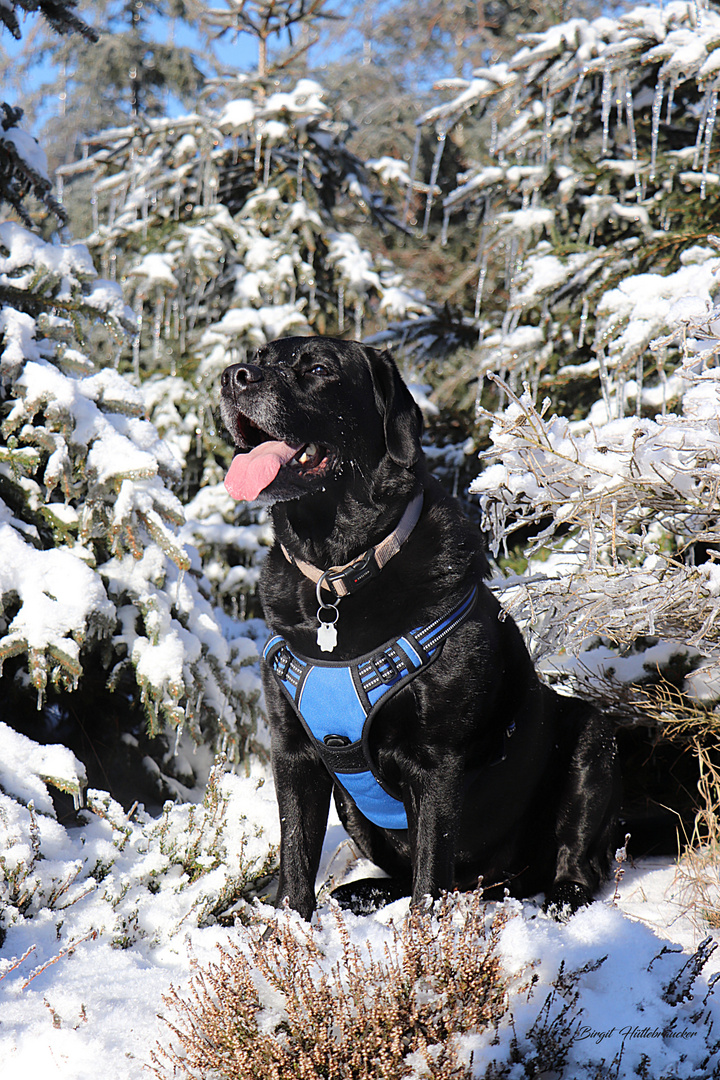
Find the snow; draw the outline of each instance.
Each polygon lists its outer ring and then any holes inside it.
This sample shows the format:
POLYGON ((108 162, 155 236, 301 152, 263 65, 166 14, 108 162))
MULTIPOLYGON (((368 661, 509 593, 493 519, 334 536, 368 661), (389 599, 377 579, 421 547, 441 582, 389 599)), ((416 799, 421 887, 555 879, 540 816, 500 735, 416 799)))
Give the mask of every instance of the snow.
MULTIPOLYGON (((272 779, 263 767, 255 763, 246 777, 220 770, 206 804, 168 805, 159 819, 150 819, 141 809, 129 816, 103 793, 91 792, 83 826, 65 831, 53 818, 34 811, 35 844, 42 855, 25 881, 33 899, 25 915, 14 909, 0 960, 0 1058, 13 1075, 46 1076, 55 1080, 95 1080, 100 1061, 107 1080, 141 1080, 156 1041, 167 1045, 169 1033, 161 1018, 169 1013, 161 998, 173 985, 183 992, 192 955, 201 963, 213 962, 218 946, 243 942, 248 932, 240 922, 223 929, 212 916, 213 905, 222 891, 272 861, 279 831, 272 779), (67 885, 52 900, 52 879, 67 885)), ((491 1061, 506 1058, 513 1028, 525 1057, 532 1051, 531 1029, 562 965, 566 973, 578 971, 578 1001, 572 1009, 568 1070, 575 1080, 589 1080, 604 1058, 607 1065, 622 1049, 622 1076, 631 1077, 645 1054, 655 1075, 703 1076, 708 1021, 720 1022, 720 1003, 707 994, 708 980, 720 967, 713 955, 685 1001, 672 1002, 671 982, 706 933, 685 894, 683 878, 670 859, 624 863, 621 882, 607 884, 596 902, 561 925, 547 918, 535 900, 489 904, 486 918, 499 911, 508 920, 498 943, 503 973, 510 985, 509 1012, 498 1029, 465 1036, 464 1054, 473 1053, 473 1074, 481 1077, 491 1061), (531 994, 526 993, 530 970, 536 982, 531 994)), ((409 910, 403 899, 370 916, 343 915, 343 932, 363 955, 393 947, 393 928, 409 910)), ((354 858, 333 810, 317 883, 368 874, 370 864, 354 858)), ((0 826, 13 841, 6 849, 18 868, 32 861, 31 810, 0 795, 0 826)), ((321 899, 312 927, 319 968, 328 972, 344 953, 340 930, 328 899, 321 899)), ((281 1020, 281 998, 266 994, 266 1027, 281 1020)), ((262 923, 274 916, 262 901, 253 910, 262 923)), ((565 1001, 556 991, 549 1015, 557 1017, 565 1001)), ((18 768, 33 764, 33 753, 18 754, 18 768)), ((0 743, 6 756, 9 729, 0 724, 0 743)))
POLYGON ((116 612, 96 574, 71 552, 62 549, 38 550, 23 540, 15 529, 8 524, 0 524, 0 596, 11 594, 17 595, 21 603, 20 609, 10 623, 3 639, 1 656, 11 655, 21 647, 41 653, 48 649, 56 650, 78 664, 80 643, 89 623, 110 629, 116 612))
POLYGON ((49 181, 46 155, 35 138, 19 128, 11 127, 9 130, 4 130, 0 136, 0 142, 12 146, 18 158, 33 172, 45 180, 49 181))
POLYGON ((255 118, 256 108, 252 101, 248 99, 233 99, 225 104, 219 118, 219 125, 223 131, 229 130, 234 132, 251 124, 255 118))
POLYGON ((69 298, 72 285, 76 282, 80 283, 94 279, 97 275, 87 248, 84 244, 62 245, 51 245, 21 226, 12 222, 2 222, 0 226, 0 283, 23 290, 33 284, 39 271, 58 281, 59 287, 56 296, 69 298))
POLYGON ((144 279, 143 289, 147 292, 156 287, 166 287, 176 289, 179 283, 172 270, 172 263, 167 255, 160 253, 151 253, 143 256, 142 260, 129 272, 130 275, 144 279))
MULTIPOLYGON (((512 190, 514 209, 485 224, 506 249, 507 316, 501 328, 484 326, 477 371, 509 370, 509 407, 491 418, 494 461, 473 484, 486 525, 500 545, 509 524, 542 528, 526 572, 492 582, 525 631, 547 679, 627 686, 682 660, 685 694, 710 708, 720 699, 720 654, 713 628, 720 613, 720 570, 714 562, 686 568, 668 557, 669 541, 714 534, 720 466, 719 250, 709 242, 686 249, 675 272, 628 275, 623 265, 607 267, 594 235, 604 225, 630 233, 626 248, 663 237, 651 197, 640 206, 640 163, 615 144, 598 164, 606 194, 586 194, 585 178, 560 162, 560 142, 572 128, 571 114, 554 118, 550 107, 581 72, 606 73, 608 125, 631 63, 660 64, 659 106, 677 79, 715 80, 720 16, 702 6, 672 3, 593 20, 576 19, 529 38, 513 59, 445 84, 456 96, 420 118, 438 135, 436 165, 448 130, 466 111, 501 105, 512 120, 498 132, 493 165, 474 163, 442 202, 449 215, 512 190), (536 326, 518 322, 561 291, 588 285, 593 307, 594 358, 562 369, 561 378, 601 377, 603 394, 583 420, 553 415, 519 385, 533 369, 540 389, 553 349, 544 314, 536 326), (649 349, 678 357, 651 386, 626 377, 649 349), (542 237, 562 232, 575 203, 583 220, 572 239, 589 248, 559 257, 542 237), (560 204, 550 209, 541 204, 544 185, 559 184, 560 204), (540 75, 548 100, 531 100, 529 86, 540 75)), ((33 679, 42 684, 38 653, 72 670, 89 635, 106 636, 108 648, 133 661, 145 699, 175 722, 188 783, 203 773, 205 748, 194 753, 185 734, 203 705, 230 749, 236 736, 234 705, 259 702, 257 628, 230 618, 207 599, 254 587, 270 537, 267 522, 238 525, 221 485, 206 485, 186 511, 167 487, 204 419, 196 400, 180 418, 182 389, 172 377, 140 393, 112 370, 67 378, 88 359, 59 343, 69 324, 54 314, 40 334, 36 319, 7 308, 0 311, 1 373, 20 393, 4 417, 5 430, 23 439, 42 416, 35 442, 13 450, 12 475, 34 511, 63 536, 60 548, 41 550, 38 531, 0 502, 0 599, 11 598, 2 656, 28 648, 33 679), (95 566, 93 500, 103 486, 111 548, 95 566), (67 495, 78 459, 93 499, 46 503, 67 495), (143 416, 151 399, 170 430, 175 453, 143 416), (229 572, 213 549, 235 546, 249 557, 229 572), (139 521, 153 540, 142 550, 129 550, 139 521)), ((140 1078, 156 1038, 167 1039, 161 994, 188 979, 190 951, 207 963, 221 944, 247 940, 247 929, 218 925, 214 908, 274 865, 278 828, 272 776, 254 759, 246 776, 218 767, 204 804, 179 782, 161 817, 123 810, 103 792, 91 792, 81 825, 69 830, 56 821, 50 786, 81 796, 84 769, 64 746, 39 746, 11 728, 0 713, 0 898, 7 935, 0 949, 0 1062, 30 1076, 140 1078)), ((707 978, 720 969, 713 955, 687 1001, 670 989, 687 957, 708 931, 685 865, 646 859, 618 867, 621 880, 563 926, 550 921, 534 900, 490 906, 508 918, 500 943, 513 1020, 463 1043, 478 1076, 517 1039, 520 1060, 504 1074, 514 1080, 531 1069, 533 1026, 549 993, 548 1017, 570 1008, 568 1075, 585 1080, 601 1074, 706 1077, 718 1062, 705 1059, 709 1023, 720 1018, 707 978), (561 965, 579 972, 576 1005, 552 987, 561 965)), ((137 299, 174 294, 187 279, 198 282, 198 301, 225 261, 234 276, 233 307, 198 321, 201 382, 248 348, 289 332, 308 331, 315 269, 298 255, 298 234, 324 230, 323 219, 299 197, 290 205, 266 178, 236 215, 202 206, 162 252, 144 252, 129 271, 137 299)), ((155 147, 95 190, 131 188, 113 226, 99 228, 109 251, 126 228, 140 238, 153 197, 175 186, 210 130, 255 140, 259 164, 271 169, 272 143, 327 116, 322 87, 304 79, 292 91, 272 93, 262 104, 237 98, 215 118, 181 117, 170 161, 155 147)), ((129 328, 134 320, 116 283, 99 281, 84 245, 50 245, 10 222, 0 225, 0 283, 82 303, 129 328)), ((424 297, 348 233, 325 234, 339 304, 371 305, 419 335, 434 313, 424 297)), ((326 972, 342 953, 341 935, 326 895, 328 878, 371 869, 347 856, 347 840, 333 814, 319 874, 320 912, 311 930, 326 972)), ((402 901, 369 918, 343 917, 348 940, 381 956, 408 904, 402 901)), ((665 182, 704 188, 715 183, 699 141, 672 154, 665 182)), ((416 183, 405 162, 385 157, 367 164, 382 180, 440 193, 416 183)), ((2 136, 43 176, 44 157, 23 132, 2 136)), ((338 140, 330 125, 310 129, 308 143, 332 152, 338 140)), ((422 383, 411 388, 426 413, 435 410, 422 383)), ((349 190, 363 198, 361 180, 352 176, 349 190)), ((260 902, 254 913, 267 922, 273 914, 260 902)))
POLYGON ((58 744, 41 746, 0 721, 0 742, 2 753, 0 760, 0 790, 26 804, 31 802, 39 813, 54 817, 54 809, 46 783, 51 783, 56 788, 73 794, 79 807, 86 784, 85 768, 66 747, 58 744))

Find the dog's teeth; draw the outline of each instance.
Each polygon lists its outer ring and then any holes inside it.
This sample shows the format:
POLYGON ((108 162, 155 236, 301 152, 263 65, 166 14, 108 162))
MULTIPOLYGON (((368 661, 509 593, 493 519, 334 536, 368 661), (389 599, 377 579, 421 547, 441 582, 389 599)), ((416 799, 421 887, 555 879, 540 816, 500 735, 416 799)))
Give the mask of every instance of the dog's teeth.
POLYGON ((317 452, 317 448, 315 444, 309 444, 298 459, 299 464, 306 464, 314 458, 317 452))

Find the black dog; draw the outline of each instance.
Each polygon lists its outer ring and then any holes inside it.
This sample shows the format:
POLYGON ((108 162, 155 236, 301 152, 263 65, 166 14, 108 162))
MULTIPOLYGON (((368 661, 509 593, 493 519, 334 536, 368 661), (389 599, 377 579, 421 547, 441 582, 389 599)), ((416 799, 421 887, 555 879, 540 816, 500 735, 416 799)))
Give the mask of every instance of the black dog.
POLYGON ((616 780, 615 743, 609 723, 584 702, 559 695, 539 682, 517 627, 483 583, 488 567, 479 536, 454 501, 429 475, 421 448, 421 414, 388 352, 332 338, 290 338, 269 343, 250 363, 229 366, 222 375, 222 417, 238 448, 225 484, 233 497, 271 503, 276 540, 262 571, 261 596, 265 618, 274 635, 265 652, 264 679, 272 733, 272 758, 281 822, 279 897, 308 919, 315 907, 314 887, 333 787, 340 818, 361 852, 390 875, 396 895, 412 895, 414 904, 454 887, 473 888, 481 878, 487 895, 546 893, 546 905, 556 914, 587 904, 607 871, 614 830, 616 780))

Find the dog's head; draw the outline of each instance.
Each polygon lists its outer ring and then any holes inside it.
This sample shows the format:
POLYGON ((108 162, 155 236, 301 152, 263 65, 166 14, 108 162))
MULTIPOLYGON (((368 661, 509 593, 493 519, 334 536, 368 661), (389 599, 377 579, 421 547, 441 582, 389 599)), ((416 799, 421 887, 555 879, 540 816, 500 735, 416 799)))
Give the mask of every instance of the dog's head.
POLYGON ((275 341, 260 349, 251 363, 231 365, 222 374, 221 409, 223 420, 238 449, 225 482, 229 493, 238 500, 285 501, 322 489, 351 467, 367 476, 385 457, 401 469, 411 469, 419 458, 422 417, 389 352, 375 350, 355 342, 337 339, 293 337, 275 341))

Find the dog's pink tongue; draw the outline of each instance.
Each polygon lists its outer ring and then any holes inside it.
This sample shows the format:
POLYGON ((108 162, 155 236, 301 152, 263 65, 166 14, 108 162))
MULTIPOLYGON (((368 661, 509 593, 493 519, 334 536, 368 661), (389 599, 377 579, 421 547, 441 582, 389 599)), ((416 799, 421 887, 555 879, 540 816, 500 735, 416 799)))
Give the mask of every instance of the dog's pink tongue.
POLYGON ((279 441, 268 441, 262 443, 249 452, 235 455, 225 479, 225 486, 230 496, 239 501, 251 501, 274 480, 282 465, 286 463, 294 456, 298 449, 279 441))

